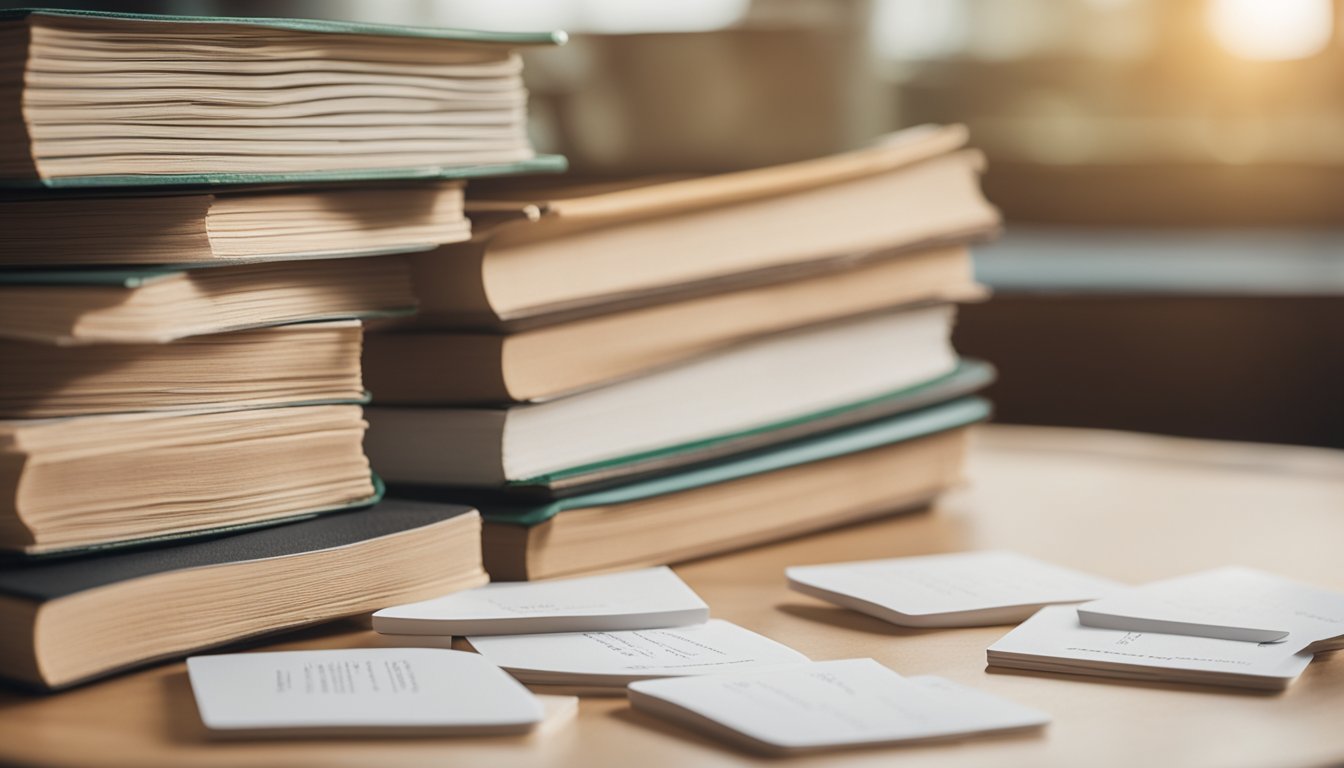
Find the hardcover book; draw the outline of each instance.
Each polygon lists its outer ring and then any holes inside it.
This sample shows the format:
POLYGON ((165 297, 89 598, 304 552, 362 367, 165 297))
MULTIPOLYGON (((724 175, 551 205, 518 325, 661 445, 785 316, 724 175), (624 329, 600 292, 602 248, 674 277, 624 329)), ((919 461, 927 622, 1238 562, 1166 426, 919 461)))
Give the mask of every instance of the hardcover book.
POLYGON ((0 551, 48 553, 249 526, 374 502, 379 492, 361 447, 365 424, 357 405, 316 405, 235 411, 116 414, 70 418, 0 421, 0 551))
POLYGON ((985 201, 978 185, 983 157, 963 148, 967 133, 961 126, 919 127, 895 134, 871 147, 832 156, 748 171, 679 180, 637 179, 608 184, 583 184, 564 179, 503 179, 472 184, 466 207, 474 225, 473 240, 415 258, 415 287, 422 301, 422 327, 516 330, 691 297, 790 280, 985 237, 998 229, 999 213, 985 201))
POLYGON ((416 496, 472 503, 487 519, 482 541, 487 569, 495 580, 527 580, 674 563, 926 506, 933 498, 961 481, 968 426, 989 416, 988 402, 970 397, 752 453, 738 455, 681 472, 560 499, 538 501, 504 495, 473 495, 456 491, 416 490, 416 496))
POLYGON ((366 448, 375 469, 390 482, 448 486, 493 487, 559 473, 579 473, 586 467, 750 431, 879 398, 951 374, 959 364, 949 342, 953 312, 947 307, 932 307, 861 318, 754 341, 696 361, 563 398, 502 408, 407 408, 375 405, 367 411, 371 426, 366 448))
POLYGON ((134 344, 162 343, 190 336, 300 322, 371 317, 410 313, 416 308, 405 256, 392 255, 366 258, 346 258, 187 268, 150 266, 67 270, 0 270, 0 338, 64 345, 101 343, 134 344))
POLYGON ((92 557, 0 566, 0 676, 35 688, 61 688, 125 668, 261 634, 369 612, 390 604, 419 600, 483 584, 479 545, 480 520, 476 511, 458 506, 389 500, 377 507, 202 541, 92 557))
MULTIPOLYGON (((516 46, 557 44, 565 41, 564 33, 506 34, 306 20, 170 16, 51 10, 20 10, 0 14, 0 134, 0 180, 57 187, 164 184, 239 184, 450 177, 523 170, 535 157, 525 133, 526 98, 516 46)), ((547 160, 533 167, 554 169, 563 162, 547 160)))
POLYGON ((469 239, 470 226, 462 211, 462 182, 388 183, 375 186, 249 188, 226 192, 207 190, 137 192, 141 194, 77 192, 13 193, 0 197, 0 267, 219 264, 361 256, 430 250, 438 245, 469 239))
POLYGON ((290 324, 226 333, 192 336, 166 343, 59 346, 33 342, 0 340, 0 418, 44 418, 147 411, 218 410, 312 404, 365 403, 368 399, 361 378, 360 356, 362 329, 358 320, 290 324))

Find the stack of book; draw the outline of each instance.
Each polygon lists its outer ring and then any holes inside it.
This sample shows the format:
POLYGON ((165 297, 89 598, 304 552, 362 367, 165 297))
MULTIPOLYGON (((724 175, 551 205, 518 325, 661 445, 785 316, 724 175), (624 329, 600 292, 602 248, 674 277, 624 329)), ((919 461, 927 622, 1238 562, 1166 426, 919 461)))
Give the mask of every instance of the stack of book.
POLYGON ((374 398, 366 447, 375 467, 399 493, 473 504, 483 512, 486 568, 495 579, 530 579, 683 560, 925 505, 960 478, 967 426, 987 416, 988 403, 971 395, 993 378, 988 365, 958 359, 950 343, 955 302, 980 299, 966 245, 997 230, 1000 218, 978 189, 982 156, 964 148, 966 131, 956 126, 908 130, 870 148, 820 159, 738 173, 681 180, 580 183, 568 180, 503 179, 471 184, 466 207, 475 227, 472 239, 414 259, 414 285, 423 309, 418 317, 369 334, 364 369, 374 398))
POLYGON ((554 167, 563 160, 535 158, 523 131, 526 99, 514 44, 558 42, 552 34, 520 37, 281 20, 192 19, 71 12, 18 12, 1 14, 0 176, 6 188, 0 204, 0 437, 0 674, 39 687, 61 687, 151 659, 480 584, 479 516, 463 506, 378 501, 383 491, 363 451, 362 318, 409 313, 415 306, 409 254, 470 238, 460 178, 554 167))

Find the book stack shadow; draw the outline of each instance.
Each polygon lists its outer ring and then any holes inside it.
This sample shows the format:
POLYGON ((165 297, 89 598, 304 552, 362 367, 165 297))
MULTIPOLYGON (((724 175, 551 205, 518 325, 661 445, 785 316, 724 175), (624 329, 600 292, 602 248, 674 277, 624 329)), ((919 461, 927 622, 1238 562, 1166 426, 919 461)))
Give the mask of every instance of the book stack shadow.
POLYGON ((380 500, 385 493, 364 452, 363 320, 408 314, 415 308, 411 255, 471 237, 463 206, 463 177, 563 168, 563 159, 534 155, 523 130, 526 102, 515 45, 559 42, 553 35, 511 36, 279 20, 190 19, 76 12, 5 12, 0 19, 6 54, 0 61, 0 106, 7 136, 0 153, 0 676, 39 689, 61 688, 152 660, 483 584, 478 513, 458 505, 380 500))
POLYGON ((674 180, 491 179, 469 185, 466 206, 473 225, 472 240, 413 257, 413 284, 422 306, 415 318, 384 320, 365 339, 365 372, 373 395, 366 448, 375 468, 398 495, 471 504, 483 513, 485 566, 494 580, 536 579, 677 562, 926 506, 961 479, 969 426, 988 417, 989 403, 974 395, 994 378, 990 365, 958 357, 950 341, 957 303, 985 298, 974 278, 968 246, 996 232, 1000 217, 979 192, 983 156, 967 148, 964 128, 951 126, 909 129, 862 149, 813 160, 729 174, 674 180))

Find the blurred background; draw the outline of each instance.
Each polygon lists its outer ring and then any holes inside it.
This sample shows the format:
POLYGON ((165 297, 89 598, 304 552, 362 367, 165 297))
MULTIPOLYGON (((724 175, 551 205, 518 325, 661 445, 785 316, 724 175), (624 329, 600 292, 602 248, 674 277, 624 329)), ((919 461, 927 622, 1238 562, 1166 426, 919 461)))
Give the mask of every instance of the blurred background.
POLYGON ((54 3, 66 7, 245 16, 283 15, 508 30, 568 29, 571 45, 528 53, 534 138, 540 149, 567 154, 576 172, 595 175, 724 171, 815 156, 865 144, 886 131, 926 122, 963 122, 990 159, 985 191, 1006 215, 1005 236, 976 250, 977 271, 997 293, 992 301, 964 309, 956 340, 962 353, 995 361, 1002 375, 992 394, 1003 422, 1119 428, 1183 435, 1344 447, 1344 7, 1334 0, 684 0, 675 3, 616 0, 164 0, 160 2, 54 3))

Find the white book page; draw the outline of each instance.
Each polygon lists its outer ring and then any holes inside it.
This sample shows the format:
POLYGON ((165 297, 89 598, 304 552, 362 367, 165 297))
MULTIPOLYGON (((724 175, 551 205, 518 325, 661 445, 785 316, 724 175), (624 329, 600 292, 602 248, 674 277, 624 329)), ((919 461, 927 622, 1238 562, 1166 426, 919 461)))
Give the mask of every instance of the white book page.
POLYGON ((989 731, 1042 726, 1050 721, 1048 714, 936 677, 905 678, 869 658, 808 663, 704 677, 645 681, 629 685, 634 706, 656 713, 668 711, 650 704, 644 697, 661 700, 779 750, 803 750, 939 738, 989 731))
POLYGON ((805 661, 804 655, 778 642, 726 621, 712 620, 704 624, 675 628, 631 631, 472 637, 467 638, 480 654, 527 682, 580 682, 596 678, 635 679, 655 677, 709 674, 728 670, 805 661))
POLYGON ((1123 590, 1078 607, 1080 621, 1086 625, 1106 628, 1156 631, 1257 642, 1286 641, 1301 650, 1311 643, 1344 635, 1344 594, 1299 583, 1265 572, 1247 568, 1227 567, 1161 581, 1123 590))
POLYGON ((1300 674, 1313 657, 1283 644, 1264 644, 1172 634, 1144 633, 1086 627, 1080 624, 1075 609, 1069 606, 1046 607, 989 647, 989 655, 1006 654, 1021 657, 1081 662, 1081 666, 1094 665, 1116 665, 1290 679, 1300 674))
POLYGON ((542 706, 533 695, 497 667, 474 653, 430 648, 363 648, 351 649, 232 654, 191 657, 187 662, 190 681, 204 725, 214 730, 242 730, 336 728, 484 728, 533 725, 542 719, 542 706))
POLYGON ((1099 597, 1123 586, 1116 582, 1047 563, 1017 553, 1001 551, 984 551, 795 567, 785 570, 791 585, 799 591, 836 602, 836 596, 852 598, 860 603, 845 601, 841 604, 896 622, 907 616, 917 626, 920 617, 959 616, 974 624, 977 613, 990 612, 986 620, 1014 620, 999 609, 1026 607, 1016 618, 1023 618, 1041 605, 1084 601, 1099 597))
POLYGON ((708 605, 668 567, 654 568, 579 578, 532 582, 502 582, 425 601, 383 609, 375 613, 372 621, 377 631, 390 634, 452 634, 465 635, 639 629, 701 623, 709 619, 708 605))

